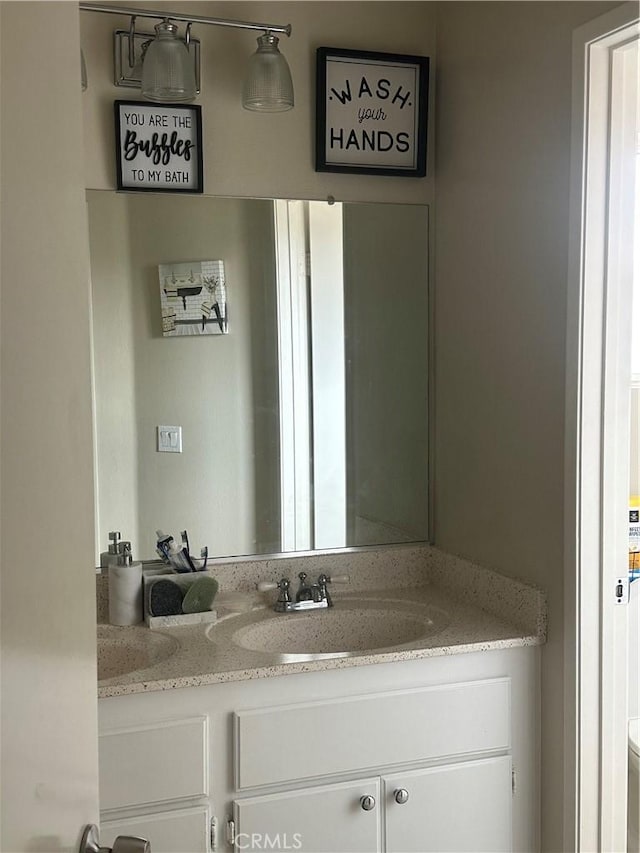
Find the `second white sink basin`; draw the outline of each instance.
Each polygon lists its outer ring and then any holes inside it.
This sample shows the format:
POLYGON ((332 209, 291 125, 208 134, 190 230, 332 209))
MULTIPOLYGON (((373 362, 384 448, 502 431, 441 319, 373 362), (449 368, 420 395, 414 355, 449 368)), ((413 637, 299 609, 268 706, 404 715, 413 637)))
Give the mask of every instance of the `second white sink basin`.
MULTIPOLYGON (((444 629, 449 621, 448 614, 437 608, 405 601, 385 601, 380 599, 346 598, 337 601, 333 608, 298 613, 278 614, 269 610, 238 618, 230 638, 235 645, 254 652, 292 656, 344 656, 412 645, 444 629)), ((208 635, 214 643, 221 628, 213 628, 208 635)), ((231 624, 227 624, 225 632, 231 629, 231 624)))

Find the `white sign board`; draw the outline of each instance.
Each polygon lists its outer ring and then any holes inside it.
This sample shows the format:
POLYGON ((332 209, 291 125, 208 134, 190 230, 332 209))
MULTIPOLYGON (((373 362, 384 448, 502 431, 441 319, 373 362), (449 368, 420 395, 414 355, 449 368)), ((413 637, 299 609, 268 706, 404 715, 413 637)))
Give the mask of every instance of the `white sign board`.
POLYGON ((159 191, 203 193, 201 109, 198 105, 164 105, 133 101, 115 101, 117 185, 118 190, 159 191))
POLYGON ((426 144, 429 59, 421 57, 326 48, 319 48, 317 52, 317 108, 316 171, 357 172, 373 174, 424 176, 426 172, 426 144))

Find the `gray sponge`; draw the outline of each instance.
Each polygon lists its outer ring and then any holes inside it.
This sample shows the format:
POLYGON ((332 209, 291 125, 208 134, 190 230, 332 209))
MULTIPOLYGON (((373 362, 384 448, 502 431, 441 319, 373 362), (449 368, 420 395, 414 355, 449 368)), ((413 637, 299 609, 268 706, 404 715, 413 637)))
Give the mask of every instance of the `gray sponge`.
POLYGON ((179 586, 172 581, 159 579, 154 582, 151 588, 149 599, 149 611, 151 616, 166 616, 177 615, 182 613, 183 593, 179 586))

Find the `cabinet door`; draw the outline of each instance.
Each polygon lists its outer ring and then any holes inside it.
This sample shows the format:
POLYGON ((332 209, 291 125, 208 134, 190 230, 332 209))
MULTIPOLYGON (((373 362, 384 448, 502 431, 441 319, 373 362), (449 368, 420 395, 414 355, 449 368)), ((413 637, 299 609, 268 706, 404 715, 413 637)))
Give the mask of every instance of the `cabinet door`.
MULTIPOLYGON (((386 815, 386 850, 390 853, 506 853, 511 850, 511 758, 506 756, 384 776, 383 780, 386 815), (408 793, 406 802, 396 801, 396 791, 408 793)), ((400 792, 398 800, 404 799, 400 792)))
POLYGON ((209 849, 210 822, 209 809, 204 806, 157 813, 152 813, 133 818, 101 821, 100 830, 100 841, 103 846, 111 847, 117 835, 131 835, 146 838, 150 843, 152 853, 208 853, 209 849))
POLYGON ((142 806, 148 811, 150 805, 175 800, 193 799, 208 796, 207 753, 207 717, 201 717, 167 720, 102 731, 99 737, 99 760, 100 806, 102 812, 142 806))
POLYGON ((375 853, 380 850, 380 779, 375 778, 299 790, 292 792, 244 798, 234 801, 235 851, 252 850, 286 849, 305 853, 375 853), (374 798, 373 808, 365 811, 360 800, 367 796, 374 798))

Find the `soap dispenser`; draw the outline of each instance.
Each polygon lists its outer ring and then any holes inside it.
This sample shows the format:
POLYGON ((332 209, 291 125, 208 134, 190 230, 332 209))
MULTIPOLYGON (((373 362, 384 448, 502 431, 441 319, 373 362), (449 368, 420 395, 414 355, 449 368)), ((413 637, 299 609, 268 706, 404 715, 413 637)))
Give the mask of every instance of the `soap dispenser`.
POLYGON ((101 553, 100 558, 100 566, 105 569, 111 565, 117 564, 119 552, 119 541, 121 537, 120 532, 115 531, 109 533, 109 537, 110 543, 107 551, 101 553))
POLYGON ((124 626, 137 624, 143 620, 143 599, 142 566, 141 562, 133 562, 130 542, 123 542, 121 546, 121 553, 117 555, 117 563, 109 566, 109 622, 113 625, 124 626))

